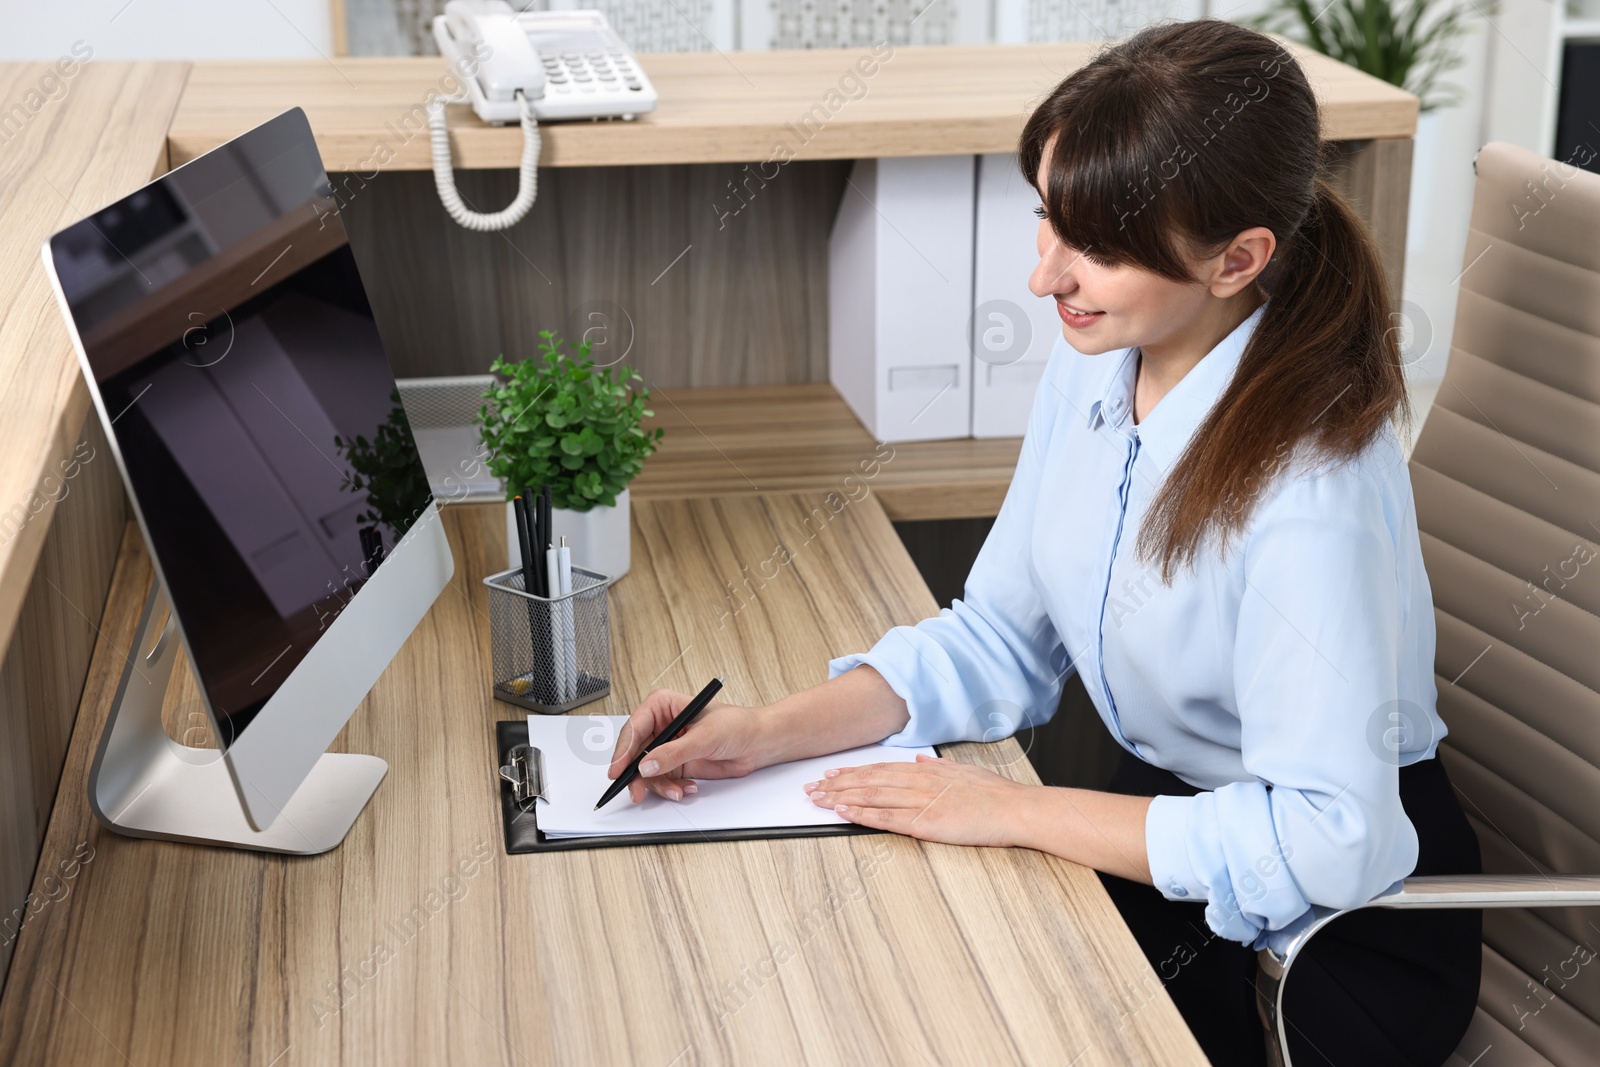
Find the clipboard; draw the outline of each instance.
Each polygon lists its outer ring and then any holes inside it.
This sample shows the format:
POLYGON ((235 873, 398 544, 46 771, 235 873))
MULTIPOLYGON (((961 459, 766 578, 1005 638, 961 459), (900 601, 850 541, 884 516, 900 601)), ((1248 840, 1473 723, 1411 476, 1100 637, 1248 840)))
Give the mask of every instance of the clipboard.
POLYGON ((854 824, 763 827, 554 838, 548 837, 536 826, 537 800, 545 793, 540 750, 529 745, 526 720, 496 722, 499 788, 507 854, 662 844, 683 844, 718 841, 881 834, 889 831, 854 824))

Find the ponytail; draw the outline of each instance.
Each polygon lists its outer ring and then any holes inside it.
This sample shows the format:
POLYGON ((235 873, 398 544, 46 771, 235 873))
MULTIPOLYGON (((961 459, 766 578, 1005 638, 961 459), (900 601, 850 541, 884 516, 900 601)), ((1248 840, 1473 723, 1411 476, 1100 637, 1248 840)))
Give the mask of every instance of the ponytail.
POLYGON ((1311 206, 1296 233, 1279 249, 1261 282, 1268 300, 1231 381, 1156 494, 1137 541, 1140 557, 1160 563, 1163 580, 1170 582, 1175 571, 1191 565, 1205 540, 1214 534, 1221 551, 1243 529, 1258 498, 1295 451, 1316 460, 1335 461, 1360 454, 1391 419, 1409 421, 1410 414, 1380 257, 1365 227, 1342 196, 1320 176, 1315 179, 1311 206))

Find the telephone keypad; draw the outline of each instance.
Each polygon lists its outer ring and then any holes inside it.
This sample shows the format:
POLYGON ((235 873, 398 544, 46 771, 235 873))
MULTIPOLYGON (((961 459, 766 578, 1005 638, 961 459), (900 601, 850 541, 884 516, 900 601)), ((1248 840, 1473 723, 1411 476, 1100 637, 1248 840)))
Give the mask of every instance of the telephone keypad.
POLYGON ((541 58, 552 93, 569 96, 578 93, 624 93, 624 85, 628 94, 644 91, 641 77, 633 59, 626 49, 613 39, 600 42, 598 46, 585 41, 589 47, 583 50, 560 50, 565 42, 551 40, 544 46, 550 50, 541 52, 541 58))

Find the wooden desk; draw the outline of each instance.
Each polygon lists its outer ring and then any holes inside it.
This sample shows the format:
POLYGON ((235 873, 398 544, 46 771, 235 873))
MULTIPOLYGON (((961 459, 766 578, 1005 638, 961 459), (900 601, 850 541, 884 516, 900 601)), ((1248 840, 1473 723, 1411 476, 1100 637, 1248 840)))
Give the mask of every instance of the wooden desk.
MULTIPOLYGON (((491 748, 494 720, 515 716, 488 696, 489 648, 482 575, 505 557, 500 509, 450 508, 444 518, 458 561, 454 580, 341 735, 337 747, 385 757, 391 772, 339 850, 304 860, 116 837, 100 829, 84 804, 85 775, 151 572, 134 531, 126 539, 40 867, 79 857, 64 890, 24 928, 0 1012, 0 1063, 96 1065, 547 1064, 743 1064, 944 1063, 1205 1064, 1205 1060, 1091 870, 1035 852, 933 846, 893 835, 705 844, 504 856, 491 748)), ((799 524, 815 502, 807 495, 640 502, 636 507, 633 569, 612 594, 614 695, 584 712, 624 713, 655 684, 690 690, 720 671, 731 700, 760 703, 824 678, 827 657, 865 647, 889 626, 927 616, 935 607, 875 500, 853 503, 802 548, 799 524), (719 592, 746 565, 767 558, 781 536, 795 559, 731 620, 719 592)), ((1037 781, 1011 740, 953 747, 946 755, 1037 781)), ((180 728, 192 690, 168 701, 172 727, 180 728)))
MULTIPOLYGON (((153 175, 289 106, 305 104, 331 168, 372 165, 380 141, 395 152, 371 187, 340 185, 354 244, 375 264, 367 283, 401 375, 481 373, 495 354, 525 355, 538 328, 559 327, 599 298, 645 322, 633 361, 665 397, 685 386, 826 387, 826 237, 852 157, 1009 150, 1029 101, 1087 58, 1089 46, 1071 44, 993 49, 898 49, 860 98, 841 105, 755 205, 725 228, 715 206, 747 162, 769 158, 772 137, 824 99, 857 51, 645 57, 665 103, 640 124, 581 124, 546 130, 544 196, 517 234, 467 234, 444 217, 424 171, 426 136, 402 126, 443 70, 438 60, 336 60, 331 63, 90 63, 66 80, 67 94, 43 93, 52 64, 0 64, 0 94, 32 110, 20 130, 8 126, 0 172, 0 396, 0 907, 0 920, 24 903, 96 640, 125 517, 120 481, 96 421, 38 257, 47 234, 135 189, 153 175), (98 458, 73 467, 80 447, 98 458), (78 472, 62 492, 62 465, 78 472)), ((657 404, 662 420, 685 419, 638 487, 641 503, 683 494, 833 488, 868 454, 864 433, 837 418, 841 409, 820 392, 798 405, 822 412, 822 437, 793 431, 808 447, 772 449, 757 433, 793 395, 750 394, 754 405, 708 395, 703 421, 694 400, 657 404)), ((1373 226, 1398 295, 1416 100, 1320 56, 1301 54, 1328 117, 1327 139, 1338 142, 1340 183, 1373 226)), ((895 519, 992 514, 1004 490, 1016 442, 959 442, 903 446, 871 485, 895 519)), ((514 165, 518 132, 486 128, 460 108, 451 112, 459 163, 471 169, 514 165)), ((461 189, 486 204, 510 199, 508 171, 482 168, 461 176, 461 189)), ((11 949, 0 935, 0 975, 11 949)))
MULTIPOLYGON (((645 54, 638 58, 661 97, 658 109, 631 122, 553 124, 543 128, 542 167, 763 161, 772 157, 774 145, 784 141, 799 159, 824 159, 1012 152, 1030 106, 1094 54, 1099 42, 1062 42, 1053 44, 896 47, 871 77, 858 76, 865 89, 814 121, 819 132, 802 142, 797 126, 872 49, 866 48, 758 52, 645 54)), ((168 135, 175 166, 296 105, 305 108, 329 171, 424 170, 432 167, 422 103, 430 91, 439 96, 448 69, 440 57, 343 58, 328 61, 198 61, 168 135)), ((1305 69, 1323 104, 1328 141, 1412 137, 1418 111, 1417 98, 1318 53, 1285 42, 1305 69)), ((449 109, 458 168, 517 168, 523 139, 517 126, 489 127, 464 106, 449 109)))

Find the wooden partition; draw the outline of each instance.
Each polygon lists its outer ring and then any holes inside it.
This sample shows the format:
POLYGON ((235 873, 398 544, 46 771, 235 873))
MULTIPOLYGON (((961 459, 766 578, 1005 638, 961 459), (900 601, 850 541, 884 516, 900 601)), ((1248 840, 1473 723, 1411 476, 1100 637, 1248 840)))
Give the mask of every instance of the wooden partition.
MULTIPOLYGON (((333 175, 335 192, 391 360, 399 377, 482 374, 499 352, 517 360, 534 354, 540 329, 556 329, 575 341, 586 335, 657 386, 770 385, 827 381, 828 237, 849 171, 850 161, 792 162, 767 183, 730 163, 544 169, 538 199, 528 218, 506 232, 472 233, 455 224, 442 208, 430 173, 415 171, 382 172, 368 182, 350 172, 333 175)), ((505 170, 458 172, 458 189, 478 210, 497 210, 515 197, 517 173, 505 170)))
POLYGON ((1327 145, 1326 164, 1333 182, 1367 224, 1376 243, 1384 267, 1392 307, 1396 313, 1401 310, 1414 142, 1409 138, 1382 138, 1357 141, 1334 142, 1327 145))
MULTIPOLYGON (((828 381, 828 241, 841 198, 863 195, 848 184, 851 160, 794 161, 764 182, 751 167, 728 163, 550 168, 541 173, 539 198, 528 218, 506 232, 474 234, 448 218, 426 171, 387 171, 368 180, 349 172, 333 175, 336 194, 392 362, 399 377, 484 374, 497 353, 517 360, 534 354, 541 329, 555 329, 574 341, 587 336, 661 388, 806 384, 828 381)), ((1400 307, 1412 146, 1409 138, 1332 142, 1327 147, 1332 178, 1372 229, 1385 265, 1392 301, 1400 307)), ((499 169, 460 171, 456 181, 467 202, 480 211, 497 210, 515 197, 517 172, 499 169)))
POLYGON ((20 925, 70 888, 50 862, 39 864, 40 848, 57 795, 58 784, 101 620, 125 521, 123 486, 97 416, 90 414, 68 458, 48 489, 46 508, 28 519, 50 527, 11 639, 0 661, 0 990, 3 986, 20 925))
MULTIPOLYGON (((433 190, 425 103, 444 91, 447 72, 438 57, 196 63, 168 136, 174 164, 193 158, 291 106, 304 109, 334 182, 397 372, 403 376, 481 374, 495 354, 526 355, 542 327, 581 336, 597 311, 634 343, 625 358, 661 387, 794 384, 826 381, 827 238, 856 158, 1011 152, 1030 108, 1099 47, 1095 41, 1045 44, 641 55, 660 96, 659 108, 633 122, 559 123, 543 126, 539 198, 529 219, 502 234, 470 234, 447 219, 433 190), (845 74, 860 91, 838 92, 845 74)), ((1398 301, 1416 100, 1404 91, 1287 41, 1317 91, 1339 181, 1372 224, 1398 301)), ((517 126, 487 126, 461 105, 447 112, 458 184, 471 208, 497 211, 513 198, 523 141, 517 126)))

